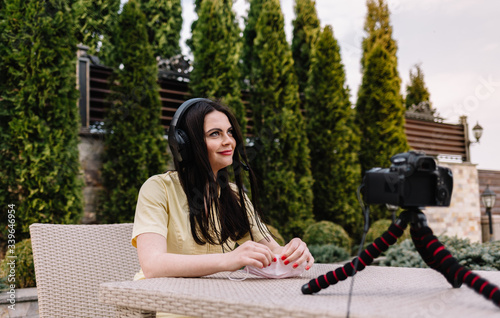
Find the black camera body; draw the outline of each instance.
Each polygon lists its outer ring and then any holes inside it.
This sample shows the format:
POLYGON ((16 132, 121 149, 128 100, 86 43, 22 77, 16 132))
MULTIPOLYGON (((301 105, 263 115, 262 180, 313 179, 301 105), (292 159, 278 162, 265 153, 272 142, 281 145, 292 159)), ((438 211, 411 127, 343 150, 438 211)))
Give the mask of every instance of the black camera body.
POLYGON ((389 204, 406 208, 430 206, 449 206, 450 204, 453 187, 453 175, 451 170, 445 167, 437 166, 436 162, 434 158, 414 151, 397 154, 390 159, 392 164, 389 168, 374 168, 367 171, 363 179, 363 193, 365 202, 369 204, 389 204))

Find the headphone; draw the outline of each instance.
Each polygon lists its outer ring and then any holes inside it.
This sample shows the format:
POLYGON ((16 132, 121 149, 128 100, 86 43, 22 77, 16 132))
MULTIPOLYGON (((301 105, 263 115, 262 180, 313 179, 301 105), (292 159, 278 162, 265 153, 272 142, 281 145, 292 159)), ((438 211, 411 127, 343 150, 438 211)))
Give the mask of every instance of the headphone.
POLYGON ((203 102, 212 103, 212 101, 208 99, 204 98, 194 98, 186 101, 178 108, 173 117, 170 124, 168 135, 169 146, 174 157, 178 162, 186 161, 190 161, 192 158, 192 150, 190 144, 189 138, 186 132, 181 129, 177 128, 178 123, 191 106, 199 102, 203 102))

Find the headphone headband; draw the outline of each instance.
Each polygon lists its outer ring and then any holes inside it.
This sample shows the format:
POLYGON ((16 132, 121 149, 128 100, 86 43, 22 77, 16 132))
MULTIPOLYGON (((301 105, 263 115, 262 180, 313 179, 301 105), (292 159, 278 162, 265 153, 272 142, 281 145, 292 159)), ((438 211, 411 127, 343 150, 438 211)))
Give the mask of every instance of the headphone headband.
POLYGON ((204 98, 193 98, 188 100, 181 104, 175 113, 171 121, 168 134, 168 139, 170 148, 172 153, 174 157, 178 162, 182 162, 184 160, 188 161, 190 158, 189 153, 190 147, 189 143, 189 139, 187 135, 182 129, 178 129, 177 126, 178 122, 181 120, 183 115, 187 112, 190 107, 198 102, 205 101, 203 102, 211 103, 212 101, 208 99, 204 98))

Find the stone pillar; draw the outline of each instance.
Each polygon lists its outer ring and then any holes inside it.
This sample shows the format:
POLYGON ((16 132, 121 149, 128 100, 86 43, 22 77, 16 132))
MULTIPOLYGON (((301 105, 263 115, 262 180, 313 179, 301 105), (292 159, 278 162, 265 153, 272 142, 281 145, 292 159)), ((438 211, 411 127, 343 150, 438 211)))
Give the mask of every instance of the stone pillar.
POLYGON ((104 189, 102 185, 101 172, 102 164, 101 157, 104 147, 103 135, 101 134, 80 133, 80 142, 78 146, 80 155, 80 160, 84 175, 85 185, 83 190, 84 198, 84 215, 81 222, 85 224, 96 223, 96 211, 99 201, 101 191, 104 189))
POLYGON ((436 235, 456 236, 460 238, 467 238, 474 242, 481 242, 482 239, 480 213, 480 204, 478 174, 476 165, 469 163, 438 163, 438 165, 450 168, 452 170, 454 178, 454 187, 450 207, 429 207, 424 210, 430 227, 436 235))

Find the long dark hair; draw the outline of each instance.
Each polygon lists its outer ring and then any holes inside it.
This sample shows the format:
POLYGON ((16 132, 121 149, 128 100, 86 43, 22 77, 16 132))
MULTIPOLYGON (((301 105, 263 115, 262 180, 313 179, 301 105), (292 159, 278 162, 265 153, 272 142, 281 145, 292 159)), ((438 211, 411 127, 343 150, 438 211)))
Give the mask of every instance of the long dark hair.
POLYGON ((254 219, 261 233, 265 236, 268 232, 264 225, 259 221, 262 217, 258 196, 255 176, 249 164, 240 127, 235 117, 227 107, 216 102, 208 102, 203 100, 192 105, 180 119, 177 126, 185 132, 189 138, 190 158, 179 163, 174 157, 175 168, 178 172, 181 184, 187 197, 192 236, 197 244, 203 245, 207 243, 225 246, 229 238, 235 242, 250 232, 253 241, 253 236, 250 230, 253 224, 250 224, 250 203, 245 197, 243 182, 246 169, 248 173, 248 178, 251 188, 251 204, 254 208, 254 219), (232 169, 224 168, 218 171, 215 177, 208 158, 207 146, 205 141, 204 122, 205 116, 214 111, 219 111, 225 114, 228 118, 233 130, 233 136, 236 142, 233 157, 232 169))

